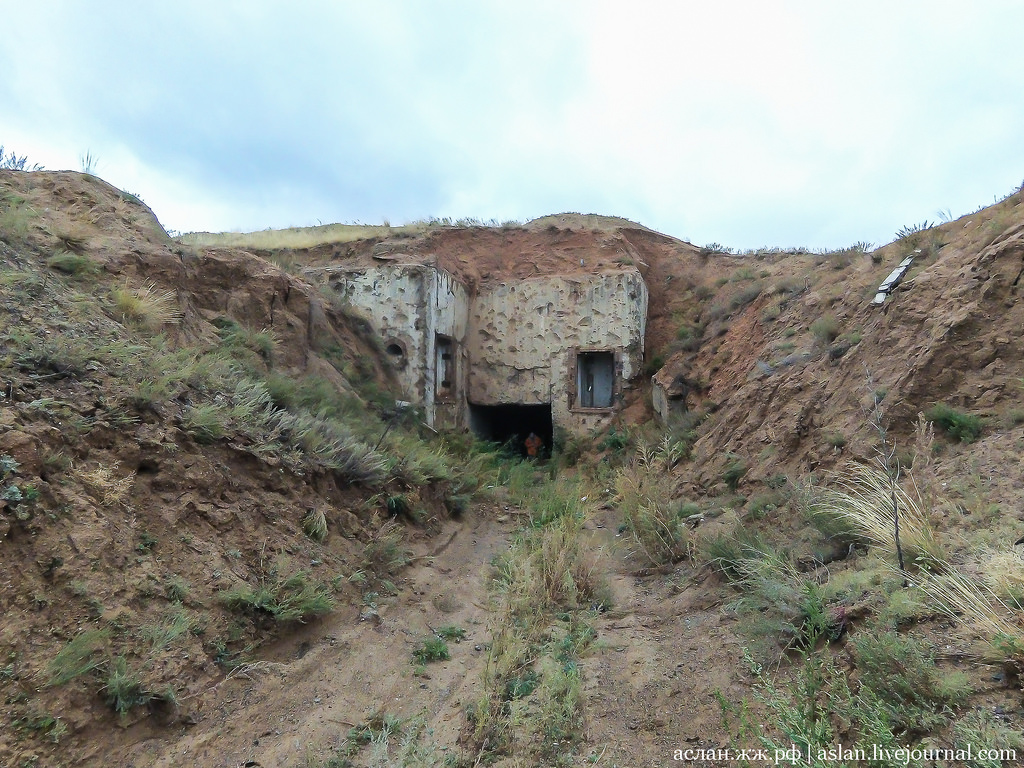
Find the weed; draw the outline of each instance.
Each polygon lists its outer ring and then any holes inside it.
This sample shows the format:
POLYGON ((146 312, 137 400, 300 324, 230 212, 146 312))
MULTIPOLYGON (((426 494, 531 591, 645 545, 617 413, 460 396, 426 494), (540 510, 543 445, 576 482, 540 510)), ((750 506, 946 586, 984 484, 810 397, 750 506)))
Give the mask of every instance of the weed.
POLYGON ((741 480, 748 470, 748 467, 743 458, 735 454, 727 454, 727 463, 722 476, 723 480, 731 491, 735 493, 741 480))
POLYGON ((213 443, 222 438, 226 430, 229 416, 225 407, 217 402, 193 407, 189 407, 183 419, 183 426, 185 430, 196 442, 204 445, 213 443))
POLYGON ((444 638, 435 636, 427 639, 417 648, 413 651, 412 655, 415 662, 419 664, 425 664, 437 661, 446 661, 450 659, 450 654, 448 646, 444 638))
POLYGON ((601 449, 617 454, 621 454, 630 444, 632 436, 627 426, 621 429, 610 428, 600 445, 601 449))
POLYGON ((929 596, 936 607, 956 621, 965 621, 979 629, 987 639, 989 657, 1018 667, 1024 663, 1024 629, 1015 618, 1021 607, 1017 602, 1006 603, 988 588, 952 568, 948 568, 945 574, 931 576, 920 583, 921 589, 929 596))
POLYGON ((672 448, 674 444, 667 439, 657 446, 640 445, 633 460, 619 472, 616 478, 616 504, 623 514, 625 526, 630 532, 645 560, 655 564, 677 562, 690 554, 691 542, 685 523, 674 513, 671 501, 671 489, 664 479, 675 458, 672 448))
POLYGON ((4 155, 4 146, 0 144, 0 169, 23 171, 38 171, 43 170, 43 166, 39 164, 29 164, 26 156, 17 156, 13 150, 4 155))
POLYGON ((183 603, 190 591, 190 586, 187 581, 177 576, 172 576, 167 579, 165 583, 165 592, 167 599, 173 603, 183 603))
POLYGON ((410 554, 404 546, 404 537, 402 527, 393 520, 389 520, 380 527, 363 548, 363 556, 364 568, 372 572, 379 577, 393 574, 406 565, 410 559, 410 554))
MULTIPOLYGON (((972 754, 978 754, 980 749, 993 750, 1005 750, 1024 751, 1024 739, 1020 732, 1009 727, 987 710, 979 709, 969 713, 954 723, 952 730, 953 744, 956 749, 968 751, 972 754)), ((1004 762, 995 757, 984 759, 978 757, 971 765, 980 768, 1002 768, 1004 762)))
POLYGON ((165 649, 175 640, 189 631, 192 626, 192 622, 187 613, 180 606, 169 611, 160 624, 146 625, 139 630, 139 635, 141 639, 150 643, 152 653, 156 653, 165 649))
POLYGON ((698 548, 702 555, 733 584, 741 584, 747 575, 747 567, 743 561, 763 556, 772 551, 758 531, 745 528, 741 528, 731 534, 721 534, 709 539, 702 540, 698 548))
POLYGON ((458 643, 466 638, 466 630, 455 625, 446 625, 439 628, 435 631, 435 635, 445 640, 449 640, 458 643))
POLYGON ((155 698, 153 694, 145 690, 139 677, 130 669, 125 656, 118 656, 111 665, 105 683, 102 688, 106 703, 120 715, 124 716, 134 707, 147 704, 155 698))
POLYGON ((65 250, 58 253, 46 260, 47 267, 71 276, 82 277, 95 273, 98 268, 94 261, 87 256, 70 252, 65 250))
MULTIPOLYGON (((895 552, 896 548, 893 502, 894 498, 899 510, 901 544, 911 561, 921 567, 943 568, 946 560, 944 549, 936 537, 919 500, 912 497, 882 471, 860 464, 850 463, 836 476, 837 487, 833 489, 819 488, 809 507, 809 515, 812 520, 821 519, 828 531, 828 521, 846 523, 846 532, 856 534, 887 551, 895 552)), ((833 535, 841 533, 842 528, 832 527, 833 535)))

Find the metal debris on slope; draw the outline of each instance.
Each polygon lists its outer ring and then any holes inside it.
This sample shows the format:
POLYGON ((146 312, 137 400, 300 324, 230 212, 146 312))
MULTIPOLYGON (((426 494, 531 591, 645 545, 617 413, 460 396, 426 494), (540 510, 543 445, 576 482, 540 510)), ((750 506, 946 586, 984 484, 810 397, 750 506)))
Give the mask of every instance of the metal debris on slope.
POLYGON ((916 249, 914 253, 908 256, 890 273, 886 279, 879 287, 872 301, 872 305, 879 305, 883 304, 886 298, 900 283, 914 259, 916 254, 920 253, 920 249, 916 249))

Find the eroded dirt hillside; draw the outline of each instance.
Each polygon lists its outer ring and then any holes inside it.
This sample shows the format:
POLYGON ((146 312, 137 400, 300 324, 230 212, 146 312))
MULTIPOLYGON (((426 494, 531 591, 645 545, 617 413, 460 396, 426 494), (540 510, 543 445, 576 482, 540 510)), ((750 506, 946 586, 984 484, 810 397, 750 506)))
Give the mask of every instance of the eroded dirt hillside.
POLYGON ((784 719, 789 681, 828 680, 808 695, 831 708, 827 739, 893 739, 900 744, 1012 743, 1024 720, 1020 686, 1021 647, 993 651, 992 625, 1024 644, 1016 613, 986 626, 930 600, 927 585, 959 572, 1011 606, 1024 595, 1024 565, 1010 544, 1024 532, 1024 363, 1021 358, 1024 211, 1020 194, 942 227, 913 228, 880 250, 861 244, 830 253, 771 249, 743 254, 685 243, 622 220, 568 214, 501 228, 448 226, 302 250, 192 248, 168 238, 151 211, 134 197, 82 174, 0 172, 0 551, 3 621, 0 631, 0 765, 289 766, 668 765, 675 749, 758 745, 739 715, 784 719), (636 264, 650 289, 645 378, 611 432, 566 441, 547 466, 513 461, 460 435, 433 435, 393 402, 390 372, 365 321, 324 295, 307 269, 334 262, 386 260, 399 253, 426 255, 475 284, 556 269, 589 271, 636 264), (821 501, 853 460, 869 463, 881 441, 875 405, 895 460, 913 471, 927 535, 909 545, 909 576, 897 574, 888 544, 821 518, 821 501), (917 257, 905 281, 881 308, 869 305, 878 283, 910 253, 917 257), (879 703, 877 682, 901 681, 912 669, 920 695, 879 703), (664 424, 651 406, 650 376, 670 396, 664 424), (918 422, 938 404, 955 414, 951 424, 918 422))
POLYGON ((313 286, 246 252, 196 252, 171 242, 146 206, 95 178, 79 174, 3 172, 0 176, 0 296, 0 354, 2 360, 0 560, 3 564, 3 729, 0 764, 111 764, 118 749, 204 719, 203 702, 236 665, 279 636, 279 626, 297 627, 333 606, 358 603, 366 587, 394 589, 405 554, 402 529, 385 523, 396 498, 427 532, 438 525, 459 482, 446 463, 400 425, 384 436, 389 420, 388 375, 362 320, 323 300, 313 286))

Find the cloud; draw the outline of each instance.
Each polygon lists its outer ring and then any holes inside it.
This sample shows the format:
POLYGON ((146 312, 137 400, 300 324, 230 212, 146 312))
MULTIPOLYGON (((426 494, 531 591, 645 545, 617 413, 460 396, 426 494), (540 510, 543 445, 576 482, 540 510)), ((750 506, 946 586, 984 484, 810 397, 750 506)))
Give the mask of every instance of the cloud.
POLYGON ((623 215, 675 235, 745 247, 767 244, 845 245, 857 240, 882 241, 904 223, 929 217, 940 208, 963 212, 1006 192, 1024 176, 1024 106, 1015 95, 1024 55, 1013 36, 1024 20, 1024 9, 1008 3, 953 4, 666 3, 408 2, 173 3, 10 4, 7 25, 20 31, 0 48, 0 101, 8 106, 0 124, 0 141, 46 165, 75 167, 87 148, 99 156, 101 175, 142 195, 174 229, 254 229, 338 220, 399 221, 432 215, 522 219, 567 209, 623 215))

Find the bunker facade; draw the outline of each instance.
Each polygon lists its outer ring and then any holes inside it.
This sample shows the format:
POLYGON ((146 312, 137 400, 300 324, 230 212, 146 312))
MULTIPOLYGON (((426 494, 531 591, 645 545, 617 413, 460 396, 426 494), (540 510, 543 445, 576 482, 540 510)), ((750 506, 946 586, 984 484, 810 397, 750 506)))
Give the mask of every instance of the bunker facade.
POLYGON ((624 390, 632 386, 642 370, 648 299, 647 287, 639 271, 631 266, 589 274, 556 274, 470 285, 436 264, 411 259, 383 264, 328 268, 328 284, 342 299, 362 313, 377 332, 401 383, 403 399, 422 407, 427 423, 436 428, 470 428, 480 436, 501 441, 522 438, 534 431, 549 444, 556 428, 579 434, 606 425, 622 404, 624 390))

